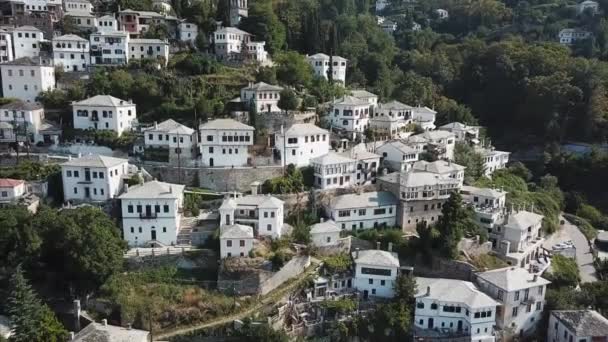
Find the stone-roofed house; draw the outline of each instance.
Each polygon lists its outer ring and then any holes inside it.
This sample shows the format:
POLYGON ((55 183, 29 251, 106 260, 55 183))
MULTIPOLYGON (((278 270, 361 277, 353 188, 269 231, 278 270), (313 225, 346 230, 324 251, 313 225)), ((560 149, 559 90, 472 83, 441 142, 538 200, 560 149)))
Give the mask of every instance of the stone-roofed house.
POLYGON ((142 330, 110 325, 108 325, 105 319, 100 323, 93 322, 76 334, 74 336, 71 340, 71 342, 148 342, 150 338, 149 332, 142 330))
POLYGON ((354 175, 356 185, 366 185, 374 183, 376 179, 380 165, 381 156, 375 153, 369 151, 365 143, 360 143, 341 153, 344 156, 355 160, 355 165, 356 169, 354 175))
POLYGON ((220 217, 220 226, 239 224, 253 227, 256 236, 268 236, 274 238, 278 238, 283 234, 284 218, 284 203, 277 198, 269 195, 248 195, 236 198, 229 198, 223 201, 219 209, 220 217))
POLYGON ((130 39, 128 43, 128 52, 129 60, 136 60, 151 59, 156 60, 163 66, 167 65, 169 58, 169 44, 167 39, 154 39, 138 38, 136 39, 130 39))
POLYGON ((55 141, 59 135, 51 136, 46 127, 45 114, 43 107, 37 103, 30 103, 20 100, 16 100, 0 106, 0 123, 5 124, 0 129, 0 142, 28 141, 32 143, 55 141))
POLYGON ((73 34, 68 34, 57 37, 54 37, 52 41, 53 53, 53 62, 56 67, 61 66, 65 72, 78 71, 87 71, 90 64, 90 53, 89 42, 88 40, 73 34))
POLYGON ((364 89, 354 89, 350 91, 350 96, 352 96, 361 100, 367 101, 370 107, 370 115, 372 114, 378 105, 378 95, 375 94, 368 91, 364 89))
POLYGON ((480 147, 476 147, 475 151, 481 154, 484 160, 484 171, 486 176, 491 176, 493 172, 497 170, 506 168, 509 161, 510 152, 496 150, 492 147, 488 148, 480 147))
POLYGON ((422 160, 413 163, 412 169, 416 172, 428 172, 439 175, 442 177, 455 179, 459 181, 461 186, 462 186, 464 179, 464 172, 466 167, 460 165, 452 162, 448 160, 438 160, 433 162, 429 162, 422 160))
POLYGON ((590 0, 586 0, 577 4, 577 12, 579 15, 589 10, 591 14, 595 14, 598 12, 599 8, 599 3, 596 1, 590 0))
MULTIPOLYGON (((124 31, 119 31, 110 26, 98 26, 98 32, 95 32, 90 35, 91 59, 91 65, 124 65, 128 63, 129 51, 128 52, 129 33, 124 31)), ((99 22, 111 25, 114 23, 110 17, 99 22)))
POLYGON ((130 101, 126 101, 109 95, 97 95, 84 100, 72 103, 73 111, 74 128, 79 129, 108 130, 115 131, 119 137, 124 131, 130 131, 137 117, 136 109, 136 105, 130 101))
POLYGON ((333 102, 332 107, 332 111, 330 114, 330 125, 334 128, 355 134, 362 134, 368 126, 371 112, 369 103, 367 100, 348 95, 333 102))
POLYGON ((150 127, 143 130, 145 150, 143 155, 146 159, 151 158, 158 161, 155 156, 167 156, 167 158, 162 158, 162 161, 173 162, 185 162, 195 159, 198 153, 196 137, 194 129, 181 124, 172 119, 168 119, 160 123, 155 123, 150 127))
POLYGON ((87 12, 91 13, 93 11, 93 7, 90 1, 88 0, 64 0, 63 3, 65 12, 87 12))
POLYGON ((304 123, 302 124, 294 124, 288 129, 283 132, 283 130, 275 135, 275 147, 281 157, 281 164, 285 166, 293 163, 297 167, 302 167, 310 165, 311 159, 319 157, 328 153, 330 145, 330 132, 311 123, 304 123))
POLYGON ((503 336, 508 338, 510 334, 522 336, 526 336, 532 334, 541 320, 545 301, 546 286, 551 282, 535 274, 531 274, 525 269, 518 267, 507 267, 499 269, 483 272, 476 274, 476 283, 479 289, 496 300, 501 304, 496 314, 496 323, 503 336))
POLYGON ((550 312, 547 334, 547 341, 552 342, 567 342, 571 341, 576 342, 608 341, 608 320, 596 311, 588 310, 555 310, 550 312))
POLYGON ((254 144, 254 127, 246 125, 233 119, 216 119, 203 124, 199 128, 199 146, 203 165, 209 167, 234 167, 245 166, 250 163, 250 157, 249 148, 254 144))
POLYGON ((129 171, 129 167, 128 160, 98 155, 88 155, 75 159, 71 159, 61 165, 64 199, 64 201, 93 202, 105 201, 111 199, 120 194, 123 189, 124 181, 124 177, 128 175, 129 171))
POLYGON ((264 65, 268 59, 268 54, 265 50, 265 41, 254 41, 251 34, 235 27, 220 27, 212 34, 212 38, 214 45, 214 53, 220 60, 239 61, 254 60, 264 65))
POLYGON ((438 130, 442 130, 450 132, 455 134, 456 141, 463 142, 470 142, 474 144, 478 144, 479 142, 480 126, 474 126, 468 125, 458 122, 453 122, 439 127, 438 130))
POLYGON ((180 231, 183 208, 184 191, 185 185, 167 183, 156 181, 152 181, 130 187, 125 184, 123 194, 119 196, 121 203, 123 237, 130 246, 155 246, 159 245, 166 246, 179 244, 178 235, 180 231))
POLYGON ((13 35, 12 37, 14 49, 14 58, 19 59, 23 57, 36 58, 40 57, 40 45, 43 40, 44 42, 44 33, 39 29, 33 26, 21 26, 13 29, 13 35))
POLYGON ((542 224, 544 216, 528 211, 523 210, 521 211, 513 211, 507 215, 503 224, 496 227, 490 234, 493 243, 498 251, 498 256, 504 259, 510 264, 522 267, 526 267, 533 266, 539 262, 542 254, 542 245, 544 241, 542 234, 542 224))
POLYGON ((409 106, 398 101, 389 101, 391 102, 380 104, 378 107, 373 113, 370 119, 370 126, 376 135, 383 138, 392 139, 399 138, 406 130, 407 126, 411 123, 413 107, 409 106))
POLYGON ((321 189, 327 189, 346 188, 356 184, 355 176, 356 168, 356 162, 355 160, 332 151, 322 156, 311 159, 310 163, 314 171, 314 187, 321 189))
POLYGON ((337 81, 345 85, 347 64, 348 60, 342 57, 338 56, 333 56, 331 57, 323 53, 318 53, 313 55, 307 56, 307 61, 311 66, 315 75, 323 78, 328 79, 329 72, 332 71, 332 77, 333 81, 337 81))
POLYGON ((322 221, 311 226, 310 231, 311 239, 313 244, 317 247, 328 247, 337 245, 340 238, 340 234, 341 230, 338 226, 335 221, 329 220, 323 221, 323 218, 322 221))
POLYGON ((281 110, 278 106, 280 99, 280 93, 283 89, 283 87, 268 84, 263 82, 261 82, 254 84, 250 83, 247 87, 241 88, 240 97, 241 102, 245 104, 248 109, 251 105, 255 107, 258 114, 274 112, 278 112, 281 110))
POLYGON ((344 230, 355 230, 362 229, 396 227, 396 221, 398 200, 391 192, 383 191, 378 192, 369 192, 341 195, 336 197, 331 200, 326 210, 339 227, 344 230))
POLYGON ((392 298, 394 295, 394 283, 399 273, 400 263, 397 254, 391 251, 385 251, 377 249, 365 250, 352 252, 352 257, 355 265, 354 286, 358 291, 362 293, 364 298, 371 296, 376 297, 392 298))
POLYGON ((418 136, 426 142, 423 149, 428 153, 432 154, 437 159, 444 159, 453 160, 454 158, 455 140, 456 142, 455 134, 447 131, 439 130, 427 131, 418 135, 414 135, 408 138, 408 142, 416 143, 414 141, 418 136))
POLYGON ((249 257, 249 252, 253 249, 254 239, 254 231, 251 226, 236 224, 231 225, 225 225, 220 227, 220 254, 222 259, 229 257, 249 257))
POLYGON ((165 25, 168 31, 168 38, 172 39, 176 38, 177 26, 179 19, 171 15, 163 14, 151 11, 139 11, 128 9, 126 9, 118 12, 119 25, 120 29, 128 32, 131 37, 138 38, 150 29, 150 25, 165 25))
POLYGON ((414 322, 415 326, 414 332, 415 338, 425 338, 470 337, 470 341, 478 341, 491 342, 495 341, 494 330, 497 308, 501 304, 481 291, 471 282, 459 280, 439 278, 426 278, 418 277, 416 280, 417 286, 415 316, 414 322))
POLYGON ((376 152, 382 156, 384 165, 387 166, 394 171, 401 172, 410 170, 415 162, 418 161, 421 152, 414 147, 399 140, 392 140, 384 143, 376 148, 376 152))
POLYGON ((26 102, 35 102, 39 94, 44 91, 55 89, 55 71, 50 62, 39 57, 32 58, 30 57, 22 57, 0 64, 0 69, 2 84, 2 97, 8 98, 10 97, 19 99, 26 102))

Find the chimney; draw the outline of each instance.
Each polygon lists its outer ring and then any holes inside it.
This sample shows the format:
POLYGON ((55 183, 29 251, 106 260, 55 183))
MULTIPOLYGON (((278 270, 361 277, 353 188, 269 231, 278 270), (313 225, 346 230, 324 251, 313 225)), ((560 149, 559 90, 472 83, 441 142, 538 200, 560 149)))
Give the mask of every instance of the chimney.
POLYGON ((533 278, 533 282, 536 282, 538 279, 538 275, 536 274, 534 274, 533 278))
POLYGON ((123 191, 124 193, 128 193, 129 189, 129 185, 126 183, 124 183, 123 187, 123 191))
POLYGON ((285 135, 284 134, 284 126, 282 125, 281 124, 280 131, 281 136, 285 135))
POLYGON ((394 243, 390 242, 388 244, 388 251, 391 252, 393 251, 393 244, 394 243))
POLYGON ((154 123, 154 128, 157 129, 158 129, 158 124, 156 120, 154 123))
POLYGON ((258 193, 258 184, 255 182, 251 184, 251 194, 253 195, 257 195, 258 193))
POLYGON ((101 323, 103 326, 107 326, 107 319, 102 319, 101 323))
POLYGON ((69 335, 69 341, 73 341, 75 337, 75 333, 74 332, 70 332, 69 335))
POLYGON ((426 295, 429 296, 430 296, 431 290, 430 286, 427 286, 426 295))
POLYGON ((173 191, 173 187, 171 185, 169 188, 169 191, 172 195, 173 191))
POLYGON ((377 243, 376 241, 377 249, 378 250, 382 249, 381 248, 381 243, 379 240, 377 243))
POLYGON ((355 250, 355 259, 358 259, 359 257, 359 252, 360 248, 358 246, 355 250))

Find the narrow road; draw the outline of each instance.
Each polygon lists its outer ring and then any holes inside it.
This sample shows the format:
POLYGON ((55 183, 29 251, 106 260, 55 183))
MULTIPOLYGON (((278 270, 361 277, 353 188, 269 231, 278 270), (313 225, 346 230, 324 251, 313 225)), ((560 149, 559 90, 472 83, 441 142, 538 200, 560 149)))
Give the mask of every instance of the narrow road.
POLYGON ((578 228, 577 226, 572 224, 567 220, 560 216, 560 220, 566 221, 559 231, 546 239, 548 240, 544 243, 544 247, 550 250, 554 244, 570 240, 572 241, 576 249, 576 260, 580 271, 581 281, 584 283, 597 281, 596 271, 593 262, 593 255, 586 238, 578 228))
POLYGON ((289 293, 306 280, 307 276, 315 272, 318 264, 313 257, 311 260, 311 264, 306 271, 299 276, 296 280, 286 286, 282 286, 270 293, 265 297, 254 305, 240 312, 227 316, 220 317, 197 325, 185 327, 157 334, 155 334, 154 339, 156 341, 166 340, 172 337, 188 333, 199 330, 211 328, 216 326, 223 325, 233 322, 235 320, 243 319, 251 315, 268 305, 276 303, 283 297, 289 293))

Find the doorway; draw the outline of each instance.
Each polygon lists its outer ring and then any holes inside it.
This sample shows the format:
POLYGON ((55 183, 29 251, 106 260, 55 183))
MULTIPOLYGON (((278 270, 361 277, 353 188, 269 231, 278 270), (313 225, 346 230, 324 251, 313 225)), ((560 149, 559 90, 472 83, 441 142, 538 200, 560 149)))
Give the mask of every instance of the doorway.
POLYGON ((151 232, 151 240, 155 240, 157 239, 156 232, 157 231, 153 230, 151 232))
POLYGON ((433 318, 429 318, 428 321, 428 329, 433 329, 434 327, 434 320, 433 318))
POLYGON ((215 159, 211 158, 209 160, 209 166, 212 167, 214 166, 214 160, 215 159))
POLYGON ((85 192, 85 198, 88 198, 86 199, 90 198, 90 188, 88 187, 86 187, 84 188, 85 192))

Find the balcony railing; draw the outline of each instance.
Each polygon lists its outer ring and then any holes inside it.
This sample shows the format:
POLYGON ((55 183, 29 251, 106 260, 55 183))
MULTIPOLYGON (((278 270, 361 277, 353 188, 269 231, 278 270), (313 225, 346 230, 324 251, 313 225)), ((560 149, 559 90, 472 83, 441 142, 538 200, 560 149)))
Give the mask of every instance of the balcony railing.
POLYGON ((157 213, 139 213, 140 220, 141 219, 156 219, 157 217, 157 213))

